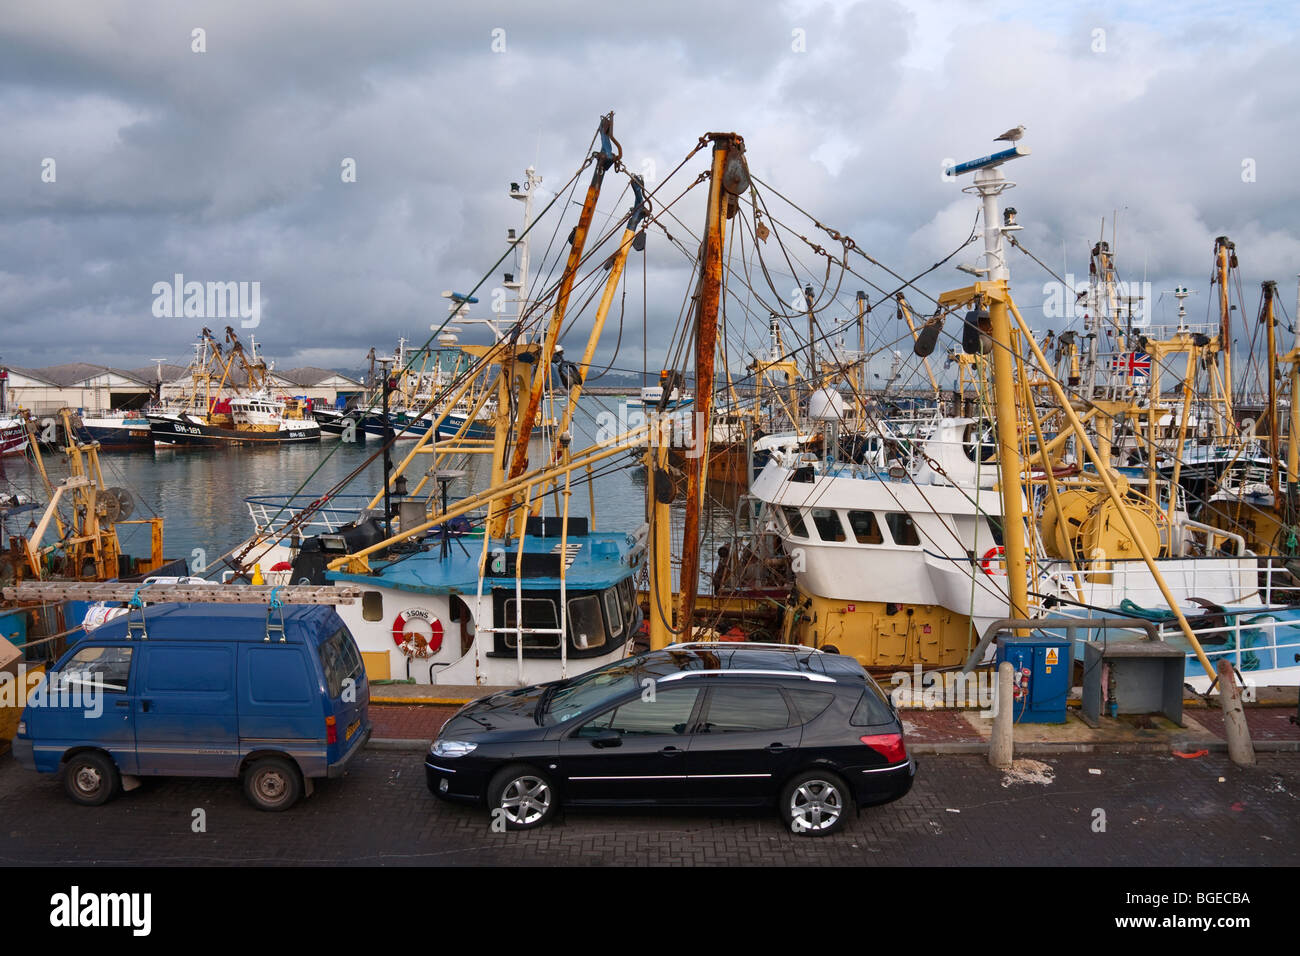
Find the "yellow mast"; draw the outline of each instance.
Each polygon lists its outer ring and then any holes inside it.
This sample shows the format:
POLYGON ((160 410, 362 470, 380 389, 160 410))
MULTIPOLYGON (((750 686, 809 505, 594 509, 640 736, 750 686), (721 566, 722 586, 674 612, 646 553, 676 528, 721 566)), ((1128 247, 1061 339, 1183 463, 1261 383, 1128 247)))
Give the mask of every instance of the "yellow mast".
POLYGON ((974 189, 982 197, 987 281, 976 282, 972 287, 940 295, 940 307, 952 307, 981 298, 988 304, 991 328, 994 398, 998 447, 999 488, 1003 514, 1002 531, 1009 592, 1009 617, 1023 619, 1029 617, 1025 529, 1022 490, 1023 468, 1019 448, 1020 442, 1013 360, 1014 354, 1009 311, 1008 271, 1004 248, 1004 230, 1018 229, 1009 211, 1005 225, 998 211, 998 195, 1011 186, 1000 170, 1001 163, 1028 153, 1023 147, 1013 147, 1014 151, 995 162, 979 161, 954 168, 955 173, 975 170, 974 189))
MULTIPOLYGON (((1300 322, 1297 322, 1297 330, 1292 349, 1283 359, 1290 363, 1290 418, 1287 443, 1288 464, 1287 469, 1288 494, 1294 494, 1300 481, 1300 413, 1300 322)), ((1300 285, 1297 287, 1297 302, 1300 306, 1300 285)))
POLYGON ((1280 451, 1279 444, 1279 426, 1277 402, 1277 362, 1274 305, 1276 282, 1270 280, 1262 283, 1261 289, 1263 300, 1262 319, 1266 327, 1268 390, 1268 429, 1270 476, 1270 488, 1273 495, 1274 508, 1277 513, 1283 513, 1279 490, 1278 460, 1280 451))
POLYGON ((1226 428, 1225 437, 1231 437, 1237 433, 1232 408, 1233 395, 1232 390, 1231 349, 1232 345, 1231 328, 1231 308, 1229 303, 1228 276, 1228 269, 1237 265, 1235 246, 1225 235, 1215 239, 1216 274, 1215 279, 1219 287, 1220 325, 1220 345, 1223 356, 1223 385, 1225 422, 1226 428))
MULTIPOLYGON (((507 477, 514 478, 526 471, 528 463, 528 443, 542 400, 544 387, 549 379, 549 367, 562 327, 570 296, 590 228, 605 172, 616 160, 611 146, 613 113, 601 117, 599 128, 601 149, 593 155, 594 169, 578 223, 572 235, 570 252, 561 278, 553 311, 537 360, 538 372, 533 378, 526 403, 519 416, 514 448, 507 477)), ((489 526, 489 535, 502 538, 506 530, 500 523, 501 515, 489 526)), ((518 530, 522 534, 525 512, 520 512, 518 530)))

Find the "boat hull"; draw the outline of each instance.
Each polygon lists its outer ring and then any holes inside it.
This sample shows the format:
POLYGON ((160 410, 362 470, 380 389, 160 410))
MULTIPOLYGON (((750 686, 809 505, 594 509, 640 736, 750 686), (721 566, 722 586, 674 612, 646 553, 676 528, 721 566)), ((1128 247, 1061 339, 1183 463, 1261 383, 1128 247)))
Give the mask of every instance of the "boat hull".
POLYGON ((343 437, 349 432, 349 426, 353 440, 362 441, 369 437, 374 437, 364 427, 364 416, 358 412, 341 413, 337 411, 316 409, 313 413, 314 419, 320 427, 322 436, 343 437))
POLYGON ((78 430, 78 439, 84 442, 98 442, 101 449, 118 450, 153 450, 154 440, 149 420, 141 418, 132 420, 104 421, 84 420, 78 430))
POLYGON ((197 417, 186 415, 149 416, 152 439, 157 444, 182 447, 217 447, 277 445, 320 441, 321 429, 317 422, 286 423, 276 430, 254 432, 209 425, 197 417))
POLYGON ((18 455, 26 451, 28 444, 28 435, 24 424, 16 419, 2 419, 0 423, 0 455, 18 455))

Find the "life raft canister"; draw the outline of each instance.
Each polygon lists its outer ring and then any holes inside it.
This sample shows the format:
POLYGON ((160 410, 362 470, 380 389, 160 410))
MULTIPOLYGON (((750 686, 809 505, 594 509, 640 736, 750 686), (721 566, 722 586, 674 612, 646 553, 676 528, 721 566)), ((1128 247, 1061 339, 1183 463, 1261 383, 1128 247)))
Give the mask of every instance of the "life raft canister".
POLYGON ((410 649, 419 656, 428 656, 437 653, 441 648, 443 640, 443 628, 439 619, 427 610, 418 608, 403 610, 395 619, 392 628, 393 638, 398 647, 404 650, 410 649), (406 632, 406 625, 413 620, 428 622, 430 633, 426 639, 427 646, 421 654, 419 638, 423 636, 416 632, 409 635, 406 632))

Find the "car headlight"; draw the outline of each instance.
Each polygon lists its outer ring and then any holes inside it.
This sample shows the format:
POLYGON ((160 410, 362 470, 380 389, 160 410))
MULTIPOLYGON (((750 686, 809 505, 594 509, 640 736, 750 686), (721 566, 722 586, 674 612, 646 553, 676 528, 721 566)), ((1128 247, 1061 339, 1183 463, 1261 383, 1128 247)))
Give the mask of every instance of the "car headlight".
POLYGON ((467 755, 477 748, 477 744, 471 742, 439 739, 435 741, 431 748, 431 753, 436 756, 446 758, 455 758, 467 755))

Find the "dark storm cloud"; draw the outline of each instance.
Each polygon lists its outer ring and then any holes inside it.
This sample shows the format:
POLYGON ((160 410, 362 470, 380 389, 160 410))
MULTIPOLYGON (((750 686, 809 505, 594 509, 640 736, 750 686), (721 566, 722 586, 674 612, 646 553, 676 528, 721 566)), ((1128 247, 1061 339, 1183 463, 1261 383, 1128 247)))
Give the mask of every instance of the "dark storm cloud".
MULTIPOLYGON (((942 161, 986 153, 995 132, 1025 122, 1034 156, 1015 169, 1026 244, 1080 274, 1101 219, 1118 210, 1123 269, 1148 273, 1158 288, 1205 279, 1214 235, 1233 233, 1249 277, 1289 279, 1300 263, 1295 227, 1300 200, 1287 163, 1295 148, 1300 76, 1288 52, 1296 33, 1285 12, 1087 6, 1049 14, 1015 5, 865 3, 589 5, 374 3, 53 3, 9 12, 0 26, 0 256, 0 309, 4 360, 29 367, 79 359, 134 366, 155 355, 183 357, 202 320, 152 316, 153 283, 172 279, 261 282, 263 320, 254 333, 280 365, 357 366, 369 346, 390 350, 399 334, 419 340, 446 314, 441 289, 468 290, 501 254, 504 231, 521 213, 503 188, 532 164, 545 176, 543 202, 578 168, 600 114, 613 109, 628 168, 664 176, 707 130, 734 129, 745 135, 753 171, 901 272, 918 272, 954 248, 970 230, 975 206, 939 174, 942 161), (57 161, 57 183, 40 181, 45 157, 57 161), (191 52, 192 29, 205 29, 207 53, 191 52), (339 179, 345 157, 357 162, 357 183, 339 179), (1241 180, 1247 158, 1257 167, 1255 182, 1241 180), (1093 49, 1098 28, 1105 30, 1105 52, 1093 49)), ((689 263, 656 232, 648 253, 649 317, 666 341, 689 282, 689 263)), ((665 225, 692 252, 703 192, 697 189, 665 225)), ((1020 295, 1032 308, 1045 275, 1025 260, 1012 261, 1020 295)), ((597 224, 625 210, 624 182, 611 178, 597 224)), ((952 284, 951 269, 926 280, 932 292, 952 284)), ((673 195, 706 166, 700 155, 673 195)), ((547 223, 533 249, 538 258, 552 232, 547 223)))

